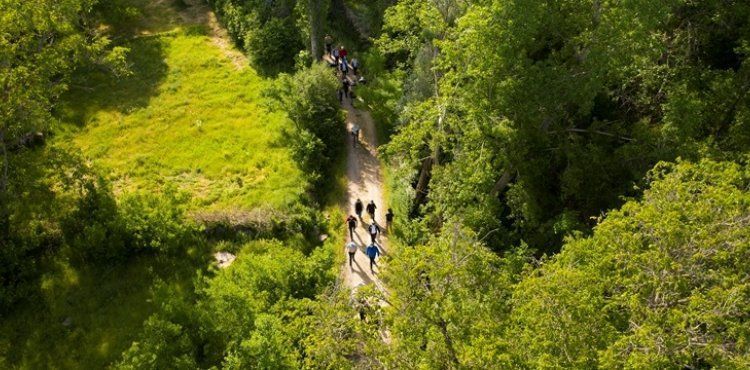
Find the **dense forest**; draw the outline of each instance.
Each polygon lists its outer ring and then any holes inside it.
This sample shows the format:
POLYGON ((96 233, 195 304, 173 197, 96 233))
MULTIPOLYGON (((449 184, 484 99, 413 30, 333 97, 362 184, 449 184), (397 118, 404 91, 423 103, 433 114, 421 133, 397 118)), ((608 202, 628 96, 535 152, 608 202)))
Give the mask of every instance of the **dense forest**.
POLYGON ((423 368, 599 368, 738 369, 750 367, 750 61, 750 3, 743 1, 693 0, 280 0, 0 0, 0 368, 264 368, 423 368), (354 288, 345 283, 346 203, 346 128, 355 110, 372 116, 380 145, 373 149, 382 165, 387 205, 395 214, 377 283, 354 288), (348 107, 324 44, 331 37, 362 63, 360 81, 348 107))

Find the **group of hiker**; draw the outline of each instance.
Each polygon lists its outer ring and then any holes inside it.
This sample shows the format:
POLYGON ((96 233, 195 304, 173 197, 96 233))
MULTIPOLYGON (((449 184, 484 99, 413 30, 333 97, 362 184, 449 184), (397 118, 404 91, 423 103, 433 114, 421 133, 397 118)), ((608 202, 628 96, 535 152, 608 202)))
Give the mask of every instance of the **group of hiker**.
MULTIPOLYGON (((382 231, 380 226, 376 221, 376 211, 377 207, 373 199, 366 205, 358 198, 354 204, 354 211, 357 216, 349 215, 346 220, 351 240, 346 245, 346 250, 349 255, 349 262, 352 269, 355 262, 355 256, 359 247, 354 237, 358 223, 365 225, 362 215, 365 210, 370 218, 370 223, 366 227, 371 240, 364 251, 370 262, 370 271, 374 274, 374 267, 377 266, 376 259, 381 253, 377 239, 382 231)), ((349 59, 349 54, 346 48, 341 44, 338 48, 333 46, 333 38, 330 34, 324 37, 326 54, 330 57, 330 66, 337 68, 337 74, 341 81, 341 86, 338 92, 338 100, 342 103, 347 99, 353 99, 352 85, 365 82, 364 77, 360 75, 360 61, 355 57, 349 59), (349 79, 350 70, 354 77, 353 81, 349 79)), ((353 123, 351 124, 352 145, 356 146, 360 130, 359 126, 353 123)), ((386 214, 386 229, 390 228, 394 215, 390 207, 386 214)))
MULTIPOLYGON (((377 241, 377 237, 381 234, 382 230, 376 221, 376 211, 377 207, 373 200, 372 200, 365 206, 359 197, 354 204, 354 209, 356 216, 350 214, 346 220, 350 235, 350 242, 345 246, 349 256, 350 267, 353 268, 354 258, 359 247, 354 238, 358 222, 364 223, 362 215, 363 211, 366 211, 370 217, 371 222, 367 227, 368 234, 370 235, 371 241, 364 251, 368 257, 370 262, 370 271, 374 273, 373 267, 377 266, 376 259, 381 253, 377 241)), ((386 229, 390 229, 394 216, 393 211, 389 208, 386 214, 386 229)))
POLYGON ((339 77, 341 81, 341 86, 338 91, 338 97, 341 104, 347 99, 353 99, 352 85, 359 83, 365 83, 364 77, 360 76, 360 61, 355 57, 349 59, 349 55, 347 50, 342 44, 337 48, 333 46, 333 39, 331 35, 325 35, 325 47, 326 53, 331 57, 331 66, 337 68, 339 77), (353 74, 355 78, 353 82, 348 78, 350 70, 353 74))

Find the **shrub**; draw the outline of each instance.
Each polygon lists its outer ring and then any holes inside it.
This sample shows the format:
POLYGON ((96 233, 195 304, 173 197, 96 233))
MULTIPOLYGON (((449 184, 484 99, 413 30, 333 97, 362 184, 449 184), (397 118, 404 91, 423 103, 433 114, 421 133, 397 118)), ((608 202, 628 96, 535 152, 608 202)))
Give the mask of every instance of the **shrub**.
POLYGON ((301 33, 295 23, 293 12, 295 1, 284 0, 280 1, 248 0, 209 0, 227 28, 234 41, 249 53, 251 61, 260 72, 266 74, 273 74, 291 70, 294 66, 296 54, 304 47, 301 33))
POLYGON ((102 178, 98 178, 96 182, 92 181, 83 182, 83 194, 79 200, 76 208, 62 223, 66 242, 72 249, 75 256, 82 260, 95 260, 100 261, 121 259, 127 254, 126 231, 119 217, 117 205, 110 188, 102 178))
POLYGON ((316 190, 321 188, 327 178, 330 178, 331 170, 335 158, 340 155, 343 144, 344 121, 336 95, 338 87, 338 81, 326 66, 320 63, 316 63, 312 67, 299 71, 292 76, 288 75, 281 76, 275 88, 268 92, 280 103, 294 124, 294 130, 286 133, 287 138, 294 153, 294 157, 307 172, 312 174, 313 179, 312 184, 316 190))
POLYGON ((295 25, 288 20, 276 18, 271 18, 269 21, 257 28, 250 28, 245 36, 245 49, 250 55, 251 60, 256 68, 262 73, 268 75, 274 75, 280 72, 292 70, 295 64, 295 59, 303 46, 300 41, 300 36, 295 25))
POLYGON ((197 227, 184 219, 186 198, 169 189, 165 193, 158 195, 142 193, 125 195, 119 206, 105 181, 100 178, 96 183, 89 181, 84 183, 84 193, 78 202, 77 208, 63 222, 64 237, 76 257, 84 261, 114 262, 142 252, 156 252, 173 253, 197 237, 197 227))
POLYGON ((123 359, 113 367, 116 369, 193 369, 197 368, 192 351, 193 346, 188 336, 180 325, 161 319, 155 315, 145 321, 145 328, 139 337, 123 355, 123 359))
POLYGON ((127 230, 131 252, 147 250, 169 253, 173 253, 196 237, 196 227, 184 218, 186 201, 185 196, 180 194, 173 190, 169 190, 162 195, 142 194, 129 195, 123 198, 121 206, 121 215, 123 226, 127 230))

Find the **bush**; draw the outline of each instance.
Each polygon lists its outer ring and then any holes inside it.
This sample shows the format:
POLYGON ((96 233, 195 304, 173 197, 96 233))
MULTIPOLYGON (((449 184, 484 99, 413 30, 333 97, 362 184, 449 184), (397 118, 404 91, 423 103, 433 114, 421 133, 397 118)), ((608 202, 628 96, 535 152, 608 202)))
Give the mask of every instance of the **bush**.
POLYGON ((288 71, 292 70, 295 65, 295 59, 303 46, 300 41, 300 36, 295 25, 288 20, 273 18, 258 28, 252 28, 248 30, 245 38, 245 49, 250 55, 251 60, 256 68, 262 73, 268 75, 274 75, 280 72, 288 71))
POLYGON ((96 183, 89 181, 84 184, 84 195, 79 199, 77 208, 63 222, 64 237, 76 257, 85 261, 112 262, 122 260, 137 253, 148 252, 174 253, 189 242, 194 241, 198 234, 195 226, 184 219, 186 199, 172 190, 167 190, 163 195, 144 194, 132 194, 124 196, 122 204, 118 205, 110 189, 104 180, 100 179, 96 183))
POLYGON ((123 359, 113 367, 116 369, 193 369, 197 368, 192 351, 193 346, 188 336, 180 325, 161 319, 155 315, 145 321, 145 328, 139 337, 123 355, 123 359))
POLYGON ((254 65, 262 74, 274 74, 285 71, 289 71, 294 67, 296 54, 304 47, 301 34, 295 23, 293 12, 295 1, 234 0, 211 0, 210 2, 227 28, 234 41, 248 52, 254 65))
POLYGON ((121 208, 121 218, 124 226, 127 231, 131 251, 135 252, 147 250, 168 253, 177 252, 181 247, 195 239, 197 228, 184 218, 187 199, 173 190, 169 190, 161 196, 149 194, 138 194, 125 196, 122 201, 121 208))
POLYGON ((312 174, 314 189, 320 189, 330 175, 334 159, 339 156, 343 147, 344 120, 336 94, 338 87, 338 81, 325 64, 317 63, 310 68, 299 71, 292 76, 287 75, 281 76, 275 88, 268 92, 280 103, 294 124, 294 130, 286 133, 287 138, 294 153, 294 157, 307 172, 312 174))
POLYGON ((123 258, 127 253, 126 230, 120 219, 116 202, 108 185, 101 177, 96 182, 92 181, 83 182, 83 194, 79 200, 76 208, 62 223, 66 241, 76 257, 82 260, 111 261, 123 258))

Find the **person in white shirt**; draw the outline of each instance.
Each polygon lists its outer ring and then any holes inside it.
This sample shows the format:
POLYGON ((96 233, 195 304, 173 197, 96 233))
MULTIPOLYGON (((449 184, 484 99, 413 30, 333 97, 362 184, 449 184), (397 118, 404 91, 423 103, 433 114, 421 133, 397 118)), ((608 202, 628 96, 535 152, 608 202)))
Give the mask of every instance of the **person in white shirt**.
POLYGON ((350 268, 353 267, 354 256, 355 256, 357 249, 357 244, 352 241, 347 244, 346 243, 346 248, 349 255, 350 268))
POLYGON ((380 232, 380 227, 374 222, 369 226, 368 230, 372 240, 372 243, 375 243, 376 241, 377 234, 380 232))

